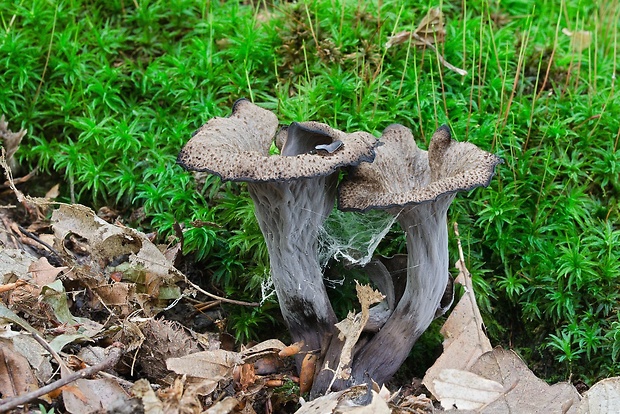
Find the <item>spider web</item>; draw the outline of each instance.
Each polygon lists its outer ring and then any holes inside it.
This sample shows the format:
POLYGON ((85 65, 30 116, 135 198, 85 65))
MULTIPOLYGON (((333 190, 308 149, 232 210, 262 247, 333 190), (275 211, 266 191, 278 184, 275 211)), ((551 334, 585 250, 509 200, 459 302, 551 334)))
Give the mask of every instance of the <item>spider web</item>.
POLYGON ((326 220, 318 233, 319 245, 319 262, 323 270, 331 258, 339 261, 344 259, 347 263, 360 266, 364 266, 372 260, 373 253, 383 238, 389 231, 396 220, 394 216, 383 211, 374 210, 364 213, 344 212, 335 209, 326 220))

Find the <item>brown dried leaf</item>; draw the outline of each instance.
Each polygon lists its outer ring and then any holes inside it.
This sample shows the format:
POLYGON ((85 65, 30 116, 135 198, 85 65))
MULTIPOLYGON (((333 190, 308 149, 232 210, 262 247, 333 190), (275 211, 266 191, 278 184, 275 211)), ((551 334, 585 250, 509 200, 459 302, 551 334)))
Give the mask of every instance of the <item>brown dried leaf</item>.
MULTIPOLYGON (((136 230, 107 223, 96 215, 91 209, 80 205, 62 205, 52 213, 52 226, 54 230, 56 249, 63 253, 68 261, 75 263, 73 279, 78 279, 93 290, 108 285, 108 275, 120 271, 124 281, 132 280, 136 285, 136 289, 128 289, 127 301, 132 307, 131 312, 137 307, 147 316, 152 316, 167 304, 167 300, 179 298, 180 290, 176 282, 183 279, 183 275, 174 268, 170 262, 144 234, 136 230)), ((107 293, 118 294, 113 300, 120 301, 124 292, 114 291, 107 293)), ((126 313, 130 310, 125 307, 121 310, 126 313)))
POLYGON ((131 389, 132 394, 136 397, 140 398, 142 402, 143 409, 145 414, 159 414, 163 413, 164 406, 161 400, 159 399, 149 383, 146 379, 141 379, 136 381, 131 389))
POLYGON ((446 32, 444 26, 444 17, 440 8, 436 7, 430 9, 414 31, 414 37, 419 43, 415 43, 421 45, 431 43, 431 44, 443 42, 445 38, 446 32))
POLYGON ((248 387, 256 382, 257 377, 255 371, 254 364, 248 363, 238 366, 239 370, 239 381, 238 381, 241 386, 241 390, 247 390, 248 387))
POLYGON ((441 399, 435 390, 434 381, 439 378, 442 370, 449 369, 468 371, 480 356, 493 349, 484 331, 484 324, 477 305, 470 274, 460 259, 455 265, 460 271, 455 281, 465 286, 465 293, 456 306, 446 321, 440 332, 444 337, 444 351, 431 368, 427 370, 423 383, 436 398, 441 399))
POLYGON ((279 358, 284 358, 298 354, 302 349, 304 345, 305 345, 303 340, 301 340, 283 348, 278 354, 279 358))
POLYGON ((5 120, 4 114, 0 118, 0 141, 2 145, 6 152, 6 160, 9 165, 14 169, 14 163, 13 156, 18 149, 22 139, 25 135, 27 131, 22 129, 16 133, 12 132, 8 127, 8 124, 5 120))
POLYGON ((341 353, 341 357, 334 378, 338 377, 338 373, 344 374, 344 370, 350 364, 354 347, 369 318, 369 309, 371 305, 382 301, 384 297, 380 292, 373 289, 367 285, 361 285, 356 282, 357 297, 361 305, 361 312, 357 314, 349 313, 346 319, 336 324, 336 327, 340 330, 339 339, 345 342, 341 353))
POLYGON ((562 33, 571 38, 570 39, 571 50, 575 52, 579 53, 588 48, 589 48, 592 42, 592 34, 590 31, 580 30, 572 32, 566 28, 562 29, 562 33))
POLYGON ((230 376, 234 367, 243 363, 242 357, 239 353, 221 350, 199 352, 178 358, 169 358, 166 362, 167 368, 180 375, 185 375, 202 378, 217 380, 230 376))
POLYGON ((579 414, 593 414, 620 413, 620 377, 614 377, 602 380, 593 385, 584 395, 582 400, 578 407, 577 412, 579 414))
POLYGON ((44 197, 45 199, 52 200, 56 198, 60 195, 59 188, 59 184, 56 184, 50 188, 46 193, 44 197))
POLYGON ((439 374, 438 378, 433 380, 434 389, 443 408, 447 410, 455 408, 469 410, 476 410, 494 401, 504 393, 504 388, 501 383, 496 382, 470 372, 456 369, 443 369, 439 374))
POLYGON ((45 383, 53 376, 53 370, 50 361, 50 354, 43 347, 40 343, 36 341, 32 335, 21 333, 11 338, 14 348, 18 352, 26 358, 33 369, 36 377, 42 385, 45 383))
POLYGON ((482 414, 511 413, 515 414, 538 413, 542 414, 555 412, 562 413, 574 413, 580 401, 580 397, 574 386, 568 383, 558 383, 551 386, 539 379, 513 351, 503 349, 498 347, 480 357, 471 369, 471 372, 487 379, 501 383, 504 387, 505 393, 479 411, 482 414))
POLYGON ((444 41, 446 33, 444 27, 443 14, 439 8, 432 8, 423 19, 418 26, 413 32, 406 31, 402 31, 389 38, 385 46, 386 49, 396 45, 404 43, 410 40, 413 45, 424 48, 428 47, 435 52, 439 61, 447 68, 463 76, 467 75, 467 71, 457 67, 448 62, 438 51, 434 44, 444 41))
POLYGON ((203 397, 210 395, 215 389, 217 385, 217 381, 193 378, 183 377, 181 378, 176 378, 170 387, 158 391, 157 393, 163 404, 161 413, 195 414, 203 413, 202 405, 203 397))
POLYGON ((63 400, 67 412, 77 414, 86 414, 100 412, 111 412, 118 408, 128 405, 130 398, 117 382, 111 379, 96 379, 92 380, 86 379, 79 379, 72 383, 73 387, 65 387, 63 390, 63 400))
POLYGON ((416 46, 427 46, 443 42, 445 39, 446 32, 444 26, 444 21, 443 14, 440 8, 435 7, 430 9, 426 15, 422 19, 413 33, 409 31, 402 31, 390 37, 385 45, 386 48, 407 42, 411 39, 412 44, 416 46))
POLYGON ((367 385, 357 385, 344 390, 328 394, 313 400, 301 406, 301 408, 294 413, 297 414, 316 414, 314 413, 328 414, 332 413, 337 414, 343 413, 362 414, 388 414, 393 413, 385 401, 376 390, 368 389, 367 385), (364 400, 371 399, 360 404, 360 399, 364 400))
POLYGON ((306 354, 302 362, 300 371, 299 376, 299 382, 300 394, 304 394, 310 391, 312 386, 316 369, 316 365, 318 357, 314 354, 306 354))
POLYGON ((275 339, 271 339, 262 342, 249 348, 242 351, 241 354, 245 362, 252 362, 257 360, 265 356, 278 354, 281 351, 286 348, 285 344, 279 340, 275 339))
POLYGON ((51 265, 45 257, 41 257, 40 259, 33 263, 29 266, 28 270, 32 275, 32 280, 37 286, 41 287, 48 284, 53 282, 56 278, 59 273, 69 268, 67 267, 55 267, 51 265))
POLYGON ((4 398, 13 397, 39 388, 37 380, 31 369, 30 365, 25 357, 14 349, 13 342, 0 337, 0 394, 4 398))
POLYGON ((206 409, 206 414, 228 414, 232 412, 239 403, 239 401, 233 397, 226 397, 221 401, 216 404, 207 410, 206 409))
POLYGON ((18 279, 28 279, 27 274, 28 268, 38 259, 23 250, 15 249, 2 249, 0 252, 0 284, 4 284, 14 282, 18 279))

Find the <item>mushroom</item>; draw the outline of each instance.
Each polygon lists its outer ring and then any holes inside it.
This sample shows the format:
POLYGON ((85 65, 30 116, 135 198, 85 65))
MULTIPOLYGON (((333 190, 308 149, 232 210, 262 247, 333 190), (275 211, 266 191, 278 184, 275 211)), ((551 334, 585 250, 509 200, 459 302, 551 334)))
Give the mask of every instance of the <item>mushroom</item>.
POLYGON ((447 211, 457 192, 470 190, 480 186, 488 186, 497 166, 502 160, 495 155, 484 151, 472 144, 452 140, 449 128, 443 125, 433 135, 428 152, 418 148, 409 129, 397 124, 387 127, 381 139, 383 145, 377 148, 375 162, 361 165, 339 186, 338 208, 347 211, 366 211, 372 209, 383 209, 397 216, 397 220, 406 233, 407 247, 407 275, 404 290, 387 322, 367 343, 361 345, 355 355, 351 374, 353 383, 366 382, 368 376, 381 385, 392 376, 404 361, 414 344, 436 316, 446 307, 445 292, 450 303, 451 284, 449 278, 447 211))
POLYGON ((226 180, 247 182, 249 193, 254 203, 256 216, 267 245, 270 261, 271 274, 283 317, 294 342, 304 340, 306 351, 320 349, 324 336, 332 331, 337 320, 328 298, 318 258, 318 230, 334 206, 339 168, 357 165, 364 161, 371 162, 374 158, 374 147, 379 143, 373 135, 362 132, 348 134, 317 122, 294 123, 277 133, 276 144, 281 150, 281 155, 269 155, 278 123, 277 117, 271 112, 257 106, 246 100, 239 100, 234 105, 230 117, 212 119, 199 129, 180 152, 177 162, 186 169, 213 173, 226 180))

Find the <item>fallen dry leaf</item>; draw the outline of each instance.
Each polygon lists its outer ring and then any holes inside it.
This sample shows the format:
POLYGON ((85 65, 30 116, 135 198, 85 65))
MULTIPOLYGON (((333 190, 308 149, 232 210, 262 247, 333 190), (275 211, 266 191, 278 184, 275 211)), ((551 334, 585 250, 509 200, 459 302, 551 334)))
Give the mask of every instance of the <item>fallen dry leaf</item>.
POLYGON ((515 414, 527 414, 574 413, 580 401, 580 397, 574 386, 568 383, 560 383, 549 385, 534 374, 515 352, 497 347, 493 351, 483 354, 471 368, 471 372, 493 381, 501 383, 506 392, 478 412, 482 414, 510 413, 515 414))
POLYGON ((577 409, 577 414, 595 414, 620 413, 620 377, 614 377, 602 380, 593 385, 583 396, 583 398, 577 409))
POLYGON ((565 413, 574 412, 579 402, 579 395, 573 385, 562 383, 550 386, 535 376, 532 372, 514 352, 497 348, 490 350, 491 345, 483 329, 483 323, 476 302, 470 275, 464 264, 464 258, 457 227, 455 223, 455 230, 459 252, 459 260, 455 266, 461 271, 455 282, 464 285, 465 293, 446 322, 441 332, 444 336, 444 352, 426 374, 423 383, 441 403, 443 407, 449 409, 453 408, 464 409, 486 414, 505 413, 521 414, 534 413, 565 413))
POLYGON ((43 348, 41 344, 34 339, 32 335, 20 333, 10 338, 13 344, 15 350, 25 357, 34 371, 36 377, 42 385, 45 383, 53 376, 53 370, 50 361, 50 355, 48 351, 43 348))
POLYGON ((427 14, 422 20, 418 26, 413 32, 407 31, 402 31, 390 37, 385 45, 386 49, 396 45, 411 41, 412 44, 419 47, 427 47, 434 51, 441 64, 462 76, 467 75, 467 71, 450 64, 438 51, 434 44, 440 42, 444 41, 446 33, 444 27, 443 14, 439 8, 431 8, 427 14))
POLYGON ((92 380, 86 379, 79 379, 71 384, 72 386, 63 388, 63 399, 66 411, 73 414, 86 414, 98 412, 110 412, 117 408, 123 407, 129 404, 129 397, 125 391, 119 386, 117 382, 111 379, 96 379, 92 380))
POLYGON ((15 350, 12 342, 6 339, 0 338, 0 395, 4 398, 14 397, 34 390, 38 388, 38 383, 32 371, 27 359, 21 354, 15 350))
POLYGON ((219 349, 217 350, 200 352, 188 355, 178 358, 169 358, 166 362, 167 368, 180 375, 185 375, 202 378, 217 380, 230 376, 234 367, 243 363, 243 359, 239 353, 219 349))
POLYGON ((578 53, 590 47, 592 40, 592 34, 590 31, 580 30, 572 32, 566 28, 562 29, 562 33, 570 38, 570 42, 571 50, 578 53))
POLYGON ((361 285, 356 282, 356 288, 358 300, 361 305, 361 312, 357 314, 349 313, 346 319, 336 324, 340 332, 338 335, 339 339, 344 342, 339 362, 334 375, 332 382, 338 379, 348 379, 346 370, 351 361, 354 347, 358 340, 369 318, 369 309, 371 305, 382 301, 384 297, 379 291, 373 290, 369 285, 361 285))
POLYGON ((385 400, 380 396, 378 392, 365 385, 357 385, 341 391, 327 394, 304 404, 294 414, 328 414, 332 413, 337 414, 341 413, 364 414, 390 414, 392 411, 385 400))
POLYGON ((456 265, 460 272, 455 281, 463 285, 465 289, 465 293, 453 310, 440 331, 444 338, 443 346, 444 350, 442 354, 427 372, 422 382, 434 396, 440 399, 435 390, 434 382, 440 375, 441 371, 445 369, 468 370, 483 353, 493 350, 490 342, 484 331, 484 324, 477 305, 470 274, 460 258, 456 265))
POLYGON ((132 394, 137 398, 141 399, 143 408, 145 414, 163 414, 163 410, 164 406, 160 399, 159 399, 149 383, 146 379, 138 379, 134 384, 131 389, 132 394))
POLYGON ((276 355, 286 347, 284 343, 277 339, 269 339, 244 350, 241 353, 242 358, 246 363, 255 361, 263 357, 270 355, 276 355))
POLYGON ((226 397, 221 401, 216 404, 207 410, 206 409, 206 414, 228 414, 232 412, 239 403, 239 401, 233 397, 226 397))
POLYGON ((443 408, 447 410, 453 409, 476 410, 496 400, 504 391, 504 387, 500 383, 485 378, 470 372, 456 369, 444 369, 439 372, 439 376, 433 380, 433 384, 435 395, 440 401, 443 408))
POLYGON ((15 169, 15 164, 13 156, 18 149, 22 139, 25 135, 27 131, 25 130, 21 130, 16 133, 12 132, 8 127, 8 124, 5 119, 4 114, 0 118, 0 141, 3 147, 6 152, 6 160, 10 167, 15 169))
POLYGON ((8 284, 6 283, 14 282, 19 279, 28 279, 27 275, 29 267, 37 260, 37 258, 22 250, 14 249, 0 249, 0 284, 8 284))
POLYGON ((152 316, 168 304, 168 300, 180 298, 180 288, 175 284, 184 277, 148 238, 146 235, 136 230, 108 223, 97 216, 92 209, 79 205, 62 205, 52 213, 52 225, 55 237, 54 245, 63 255, 69 263, 74 263, 71 279, 78 280, 96 292, 101 288, 101 294, 113 303, 123 303, 118 305, 103 302, 108 306, 119 306, 123 316, 139 307, 145 316, 152 316), (121 279, 126 283, 133 282, 131 287, 109 288, 109 275, 121 273, 121 279))
POLYGON ((316 369, 317 355, 313 354, 306 354, 302 362, 300 371, 299 376, 299 382, 300 394, 304 394, 310 391, 313 383, 315 371, 316 369))
POLYGON ((421 46, 427 46, 431 44, 443 42, 445 38, 444 18, 441 9, 437 7, 432 7, 422 19, 415 30, 413 32, 407 31, 402 31, 390 37, 385 45, 386 48, 407 42, 411 38, 412 45, 421 46))
POLYGON ((69 268, 66 267, 55 267, 51 265, 45 257, 41 257, 37 261, 32 263, 27 270, 32 274, 32 282, 41 287, 48 284, 53 282, 55 280, 59 273, 69 268))
POLYGON ((303 341, 296 342, 282 349, 278 354, 279 358, 284 358, 298 354, 302 349, 304 345, 304 341, 302 340, 303 341))

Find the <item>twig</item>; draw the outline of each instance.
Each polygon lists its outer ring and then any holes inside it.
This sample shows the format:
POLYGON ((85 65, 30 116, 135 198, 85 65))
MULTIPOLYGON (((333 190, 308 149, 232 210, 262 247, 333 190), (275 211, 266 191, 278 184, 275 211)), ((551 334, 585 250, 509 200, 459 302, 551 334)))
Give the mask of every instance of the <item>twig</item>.
POLYGON ((461 242, 460 234, 458 228, 458 223, 454 221, 454 232, 457 239, 457 243, 459 255, 460 262, 464 265, 465 263, 464 255, 461 242))
POLYGON ((423 43, 428 47, 432 49, 437 55, 438 60, 446 67, 462 76, 466 76, 468 72, 451 64, 447 61, 445 59, 438 51, 434 45, 414 32, 410 34, 417 40, 423 43))
MULTIPOLYGON (((24 176, 14 179, 13 180, 13 184, 21 184, 26 182, 30 180, 30 178, 34 177, 38 171, 38 168, 34 169, 24 176)), ((0 189, 11 188, 9 181, 8 180, 4 182, 4 183, 0 185, 0 189)))
POLYGON ((36 235, 34 233, 30 232, 24 228, 20 225, 17 226, 20 232, 26 236, 34 240, 48 249, 49 252, 58 259, 62 264, 63 260, 59 252, 56 250, 50 245, 41 239, 36 235))
POLYGON ((62 359, 58 354, 45 340, 42 336, 35 332, 30 332, 34 339, 46 350, 51 354, 58 364, 61 370, 61 374, 67 374, 70 372, 66 365, 62 359))
POLYGON ((224 298, 208 292, 204 290, 197 285, 193 283, 185 276, 185 281, 191 286, 198 291, 214 299, 219 300, 223 302, 239 305, 246 306, 257 307, 261 305, 256 302, 247 302, 224 298))
POLYGON ((18 407, 68 384, 79 379, 89 377, 116 364, 122 355, 121 347, 112 345, 110 353, 106 359, 100 363, 73 373, 52 383, 33 391, 11 398, 5 399, 0 402, 0 412, 8 411, 18 407))

